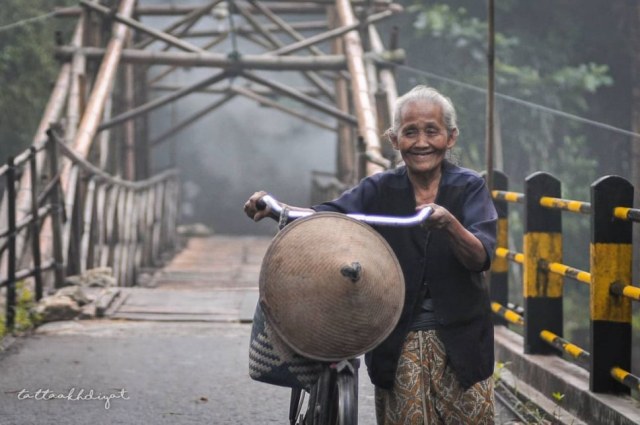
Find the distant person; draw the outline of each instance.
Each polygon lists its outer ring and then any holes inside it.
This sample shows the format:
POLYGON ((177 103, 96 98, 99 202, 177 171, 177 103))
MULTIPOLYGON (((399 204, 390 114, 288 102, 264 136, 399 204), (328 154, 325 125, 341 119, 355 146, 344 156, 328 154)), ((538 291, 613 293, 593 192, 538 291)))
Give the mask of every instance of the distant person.
MULTIPOLYGON (((490 267, 495 245, 497 215, 484 180, 475 172, 455 165, 446 159, 447 153, 455 144, 459 134, 454 107, 450 100, 431 87, 418 86, 398 99, 394 107, 393 127, 386 131, 394 148, 400 152, 405 165, 366 178, 335 200, 315 206, 312 210, 399 216, 408 216, 429 205, 435 211, 422 227, 403 228, 381 227, 376 229, 392 247, 402 267, 406 288, 405 304, 398 324, 389 337, 365 356, 369 374, 375 388, 376 413, 378 425, 405 424, 494 424, 494 399, 492 374, 494 365, 493 330, 489 296, 484 274, 490 267)), ((257 221, 267 216, 270 211, 256 209, 256 202, 266 192, 255 192, 244 206, 247 215, 257 221)))

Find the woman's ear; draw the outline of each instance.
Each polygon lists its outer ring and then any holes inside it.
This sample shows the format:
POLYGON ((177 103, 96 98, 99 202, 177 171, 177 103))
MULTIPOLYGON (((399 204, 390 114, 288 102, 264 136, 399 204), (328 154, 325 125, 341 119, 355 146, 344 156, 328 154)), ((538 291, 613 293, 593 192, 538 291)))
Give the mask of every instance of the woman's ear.
POLYGON ((449 134, 447 142, 447 148, 449 149, 453 147, 456 143, 459 132, 457 128, 456 128, 449 134))
POLYGON ((395 150, 398 150, 398 139, 396 134, 389 129, 389 130, 386 131, 385 134, 388 138, 392 146, 395 150))

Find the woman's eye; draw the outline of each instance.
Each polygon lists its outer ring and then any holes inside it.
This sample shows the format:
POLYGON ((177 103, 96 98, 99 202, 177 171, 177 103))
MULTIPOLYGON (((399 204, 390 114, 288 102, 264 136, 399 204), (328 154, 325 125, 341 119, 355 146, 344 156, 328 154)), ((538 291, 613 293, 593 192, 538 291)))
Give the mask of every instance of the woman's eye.
POLYGON ((430 136, 435 136, 439 134, 439 130, 430 128, 432 129, 427 129, 427 135, 430 136))
POLYGON ((405 136, 410 137, 415 136, 417 133, 418 132, 414 129, 407 129, 409 130, 405 130, 404 133, 405 136))

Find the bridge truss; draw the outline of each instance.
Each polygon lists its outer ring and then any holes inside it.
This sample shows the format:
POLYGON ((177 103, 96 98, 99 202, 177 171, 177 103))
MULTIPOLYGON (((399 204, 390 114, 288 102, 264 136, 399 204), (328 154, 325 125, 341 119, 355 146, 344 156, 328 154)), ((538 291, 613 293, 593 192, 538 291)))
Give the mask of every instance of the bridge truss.
POLYGON ((43 265, 34 263, 32 235, 40 234, 44 264, 70 275, 95 266, 113 266, 120 280, 130 283, 137 269, 152 261, 154 256, 135 248, 135 239, 141 239, 150 220, 160 222, 165 241, 173 241, 176 213, 166 206, 177 202, 178 186, 175 181, 151 177, 153 149, 163 144, 180 131, 240 96, 318 126, 335 132, 338 143, 336 174, 328 192, 339 190, 363 176, 392 165, 395 157, 382 149, 379 136, 390 124, 390 108, 398 93, 389 63, 403 60, 403 51, 395 46, 397 37, 392 36, 387 50, 375 25, 403 9, 389 0, 324 0, 302 1, 201 0, 188 4, 149 4, 142 0, 80 1, 80 6, 56 9, 58 18, 77 20, 70 40, 60 39, 55 53, 62 65, 34 139, 35 152, 26 152, 16 161, 14 217, 7 214, 8 192, 4 196, 0 225, 13 235, 0 253, 3 276, 30 276, 43 265), (155 138, 149 138, 149 113, 194 93, 209 95, 212 103, 155 138), (48 217, 37 230, 14 231, 17 224, 38 221, 31 207, 35 201, 39 208, 47 195, 35 187, 46 179, 48 191, 58 182, 63 210, 59 226, 48 217), (185 68, 202 68, 208 75, 183 87, 167 83, 171 75, 185 68), (53 173, 47 141, 61 151, 59 173, 53 173), (268 75, 273 71, 293 72, 300 84, 288 84, 268 75), (34 174, 19 167, 34 159, 34 174), (138 213, 133 220, 126 220, 128 211, 135 206, 138 213), (102 253, 87 248, 95 245, 111 247, 102 253), (357 160, 357 147, 363 153, 357 160), (56 129, 46 134, 53 123, 56 129), (136 260, 126 261, 129 254, 136 260))

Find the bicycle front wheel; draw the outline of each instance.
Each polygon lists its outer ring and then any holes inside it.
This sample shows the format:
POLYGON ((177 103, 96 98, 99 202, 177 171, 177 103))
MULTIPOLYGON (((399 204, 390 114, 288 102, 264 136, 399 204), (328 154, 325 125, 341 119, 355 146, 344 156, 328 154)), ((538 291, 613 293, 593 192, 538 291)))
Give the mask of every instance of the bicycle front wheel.
POLYGON ((357 375, 346 373, 339 373, 337 377, 337 384, 338 390, 337 394, 338 410, 338 425, 357 425, 358 419, 357 381, 357 375))

